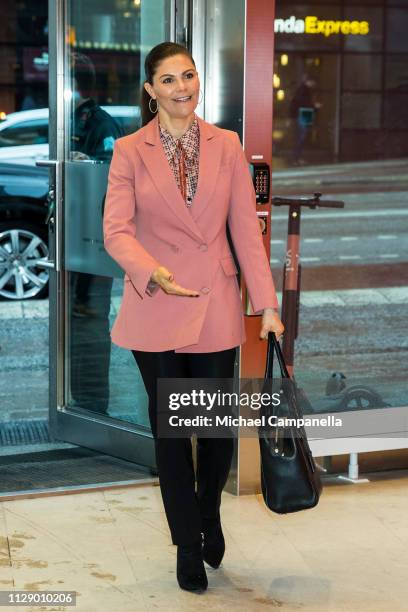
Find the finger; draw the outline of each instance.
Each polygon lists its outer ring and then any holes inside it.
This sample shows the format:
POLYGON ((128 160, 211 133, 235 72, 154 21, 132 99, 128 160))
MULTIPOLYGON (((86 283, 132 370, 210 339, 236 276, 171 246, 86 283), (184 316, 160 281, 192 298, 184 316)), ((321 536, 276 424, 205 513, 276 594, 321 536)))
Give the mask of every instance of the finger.
POLYGON ((193 297, 197 297, 200 295, 197 291, 182 288, 175 292, 175 294, 184 296, 193 297))
POLYGON ((280 339, 283 333, 283 329, 282 331, 281 328, 275 330, 274 328, 267 326, 261 328, 260 336, 263 340, 268 338, 268 334, 271 332, 275 333, 275 335, 278 341, 280 339))
POLYGON ((268 335, 268 329, 266 327, 262 327, 260 333, 260 338, 264 340, 267 339, 268 335))
POLYGON ((182 289, 183 293, 183 295, 185 295, 193 297, 199 297, 200 295, 200 293, 194 290, 186 289, 182 289))
POLYGON ((196 291, 191 289, 187 289, 175 283, 171 283, 168 288, 170 293, 177 295, 188 296, 199 296, 200 294, 196 291))
POLYGON ((165 291, 169 293, 177 295, 190 296, 198 297, 201 294, 195 290, 185 288, 177 284, 174 279, 174 274, 167 270, 166 270, 164 274, 163 282, 165 291))

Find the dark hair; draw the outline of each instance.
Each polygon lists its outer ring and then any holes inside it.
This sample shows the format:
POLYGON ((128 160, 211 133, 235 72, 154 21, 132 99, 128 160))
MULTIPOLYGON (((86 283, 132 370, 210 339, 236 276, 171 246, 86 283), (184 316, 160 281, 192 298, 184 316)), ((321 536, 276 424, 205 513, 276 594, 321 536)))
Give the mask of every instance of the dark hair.
MULTIPOLYGON (((150 50, 145 59, 144 67, 145 69, 145 81, 153 85, 153 77, 157 69, 160 62, 169 57, 180 54, 187 56, 195 66, 194 60, 190 52, 187 48, 180 44, 172 42, 162 42, 150 50)), ((154 117, 156 113, 152 113, 149 108, 150 96, 142 84, 141 99, 141 110, 142 126, 146 125, 154 117)))
POLYGON ((96 79, 96 74, 94 65, 91 59, 85 54, 77 52, 72 52, 70 56, 72 73, 77 83, 78 88, 83 98, 93 97, 95 95, 96 79))

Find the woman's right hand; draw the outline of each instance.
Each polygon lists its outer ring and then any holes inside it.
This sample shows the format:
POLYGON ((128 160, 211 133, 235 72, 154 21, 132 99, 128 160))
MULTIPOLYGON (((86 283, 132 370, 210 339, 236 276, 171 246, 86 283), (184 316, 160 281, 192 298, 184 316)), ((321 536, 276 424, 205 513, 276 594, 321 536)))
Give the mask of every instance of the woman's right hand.
POLYGON ((163 266, 161 266, 154 270, 151 276, 151 280, 155 281, 167 294, 186 296, 197 297, 201 294, 196 291, 191 289, 187 289, 179 285, 175 282, 173 274, 169 270, 163 266))

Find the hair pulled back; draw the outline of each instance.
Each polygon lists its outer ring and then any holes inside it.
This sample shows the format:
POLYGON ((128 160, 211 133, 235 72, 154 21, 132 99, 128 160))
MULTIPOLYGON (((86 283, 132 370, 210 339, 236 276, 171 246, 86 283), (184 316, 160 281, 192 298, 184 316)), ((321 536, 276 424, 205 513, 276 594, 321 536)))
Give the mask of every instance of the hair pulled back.
MULTIPOLYGON (((145 71, 145 81, 153 85, 153 77, 156 72, 160 62, 169 57, 176 55, 182 54, 189 58, 195 67, 195 63, 191 54, 187 48, 180 44, 172 42, 162 42, 151 49, 145 59, 144 67, 145 71)), ((141 112, 142 126, 146 125, 151 119, 153 119, 156 113, 152 113, 149 108, 150 96, 142 84, 141 97, 141 112)))

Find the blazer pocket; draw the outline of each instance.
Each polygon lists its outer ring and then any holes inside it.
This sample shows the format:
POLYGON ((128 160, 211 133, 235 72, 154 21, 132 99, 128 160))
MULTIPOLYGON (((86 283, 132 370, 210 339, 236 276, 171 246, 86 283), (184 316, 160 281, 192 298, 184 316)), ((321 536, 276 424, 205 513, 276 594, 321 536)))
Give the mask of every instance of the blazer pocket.
POLYGON ((225 274, 228 276, 235 275, 239 272, 238 271, 233 258, 230 255, 229 257, 225 257, 220 259, 220 262, 225 274))

